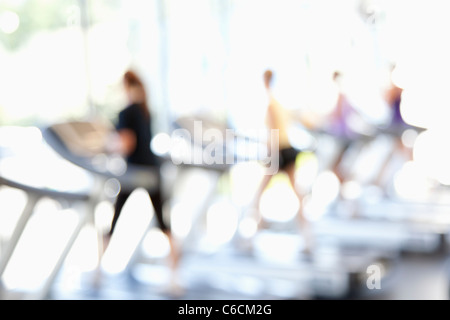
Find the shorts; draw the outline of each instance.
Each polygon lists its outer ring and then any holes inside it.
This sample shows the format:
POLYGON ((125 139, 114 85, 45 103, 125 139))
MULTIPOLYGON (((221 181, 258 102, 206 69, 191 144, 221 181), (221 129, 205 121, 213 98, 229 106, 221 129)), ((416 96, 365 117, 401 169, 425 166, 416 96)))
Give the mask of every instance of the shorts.
POLYGON ((279 169, 281 170, 286 169, 289 165, 294 164, 295 164, 297 156, 301 151, 298 150, 292 147, 288 147, 288 148, 281 149, 279 152, 279 169))

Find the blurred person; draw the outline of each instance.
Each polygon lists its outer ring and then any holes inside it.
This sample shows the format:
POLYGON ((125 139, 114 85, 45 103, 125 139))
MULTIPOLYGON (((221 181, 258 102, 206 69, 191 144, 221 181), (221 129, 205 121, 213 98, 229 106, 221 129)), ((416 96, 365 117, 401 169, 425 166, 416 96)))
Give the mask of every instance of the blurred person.
MULTIPOLYGON (((150 110, 147 104, 147 97, 144 85, 138 75, 132 71, 127 71, 123 77, 123 81, 128 100, 128 105, 119 113, 116 128, 118 138, 111 148, 116 149, 111 151, 117 152, 125 156, 127 163, 131 165, 148 166, 150 170, 158 169, 158 181, 156 190, 147 190, 152 202, 159 227, 163 233, 167 236, 170 246, 170 267, 175 279, 179 257, 179 253, 169 227, 163 217, 163 207, 164 201, 162 190, 160 172, 160 159, 150 150, 150 144, 152 136, 151 127, 151 115, 150 110)), ((127 191, 121 190, 117 196, 114 208, 114 214, 110 230, 105 239, 105 250, 109 243, 109 240, 113 233, 121 212, 132 191, 127 191)))
POLYGON ((393 74, 395 69, 395 65, 392 65, 390 69, 390 78, 389 85, 385 93, 384 97, 387 103, 390 108, 391 114, 391 120, 389 126, 393 132, 395 132, 400 135, 408 126, 404 121, 401 114, 400 108, 403 90, 403 89, 399 87, 394 83, 393 78, 393 74))
POLYGON ((333 111, 329 117, 327 125, 327 132, 333 136, 337 140, 339 149, 338 148, 338 153, 336 158, 332 164, 331 169, 342 184, 346 179, 346 175, 341 168, 341 163, 345 154, 350 148, 357 137, 357 133, 353 130, 349 124, 350 117, 354 116, 357 112, 350 102, 343 90, 342 85, 342 75, 340 71, 335 71, 332 76, 332 79, 338 90, 337 100, 333 111))
MULTIPOLYGON (((266 70, 263 75, 263 80, 268 99, 268 105, 266 113, 266 126, 269 132, 268 146, 269 150, 272 150, 271 146, 274 142, 270 138, 270 134, 271 130, 278 130, 279 142, 278 140, 279 164, 278 170, 286 173, 289 179, 290 184, 298 199, 299 203, 299 209, 297 216, 299 220, 300 226, 305 242, 305 248, 304 250, 307 254, 311 249, 311 241, 308 222, 305 218, 303 210, 303 196, 296 187, 296 179, 295 172, 297 155, 301 152, 290 145, 288 134, 288 130, 292 123, 293 118, 289 113, 275 98, 272 91, 273 73, 271 70, 266 70)), ((257 213, 258 225, 261 227, 263 223, 259 208, 260 200, 263 193, 274 175, 272 172, 266 172, 256 193, 253 203, 257 213)))
POLYGON ((402 136, 405 131, 409 129, 418 130, 414 128, 406 123, 403 118, 401 112, 401 106, 403 90, 394 83, 393 77, 396 67, 394 63, 390 68, 389 73, 389 83, 384 93, 384 99, 390 110, 390 118, 388 124, 382 131, 385 132, 392 137, 395 141, 394 151, 390 155, 384 162, 375 184, 381 187, 383 178, 384 178, 389 164, 395 154, 400 154, 404 156, 406 161, 412 160, 412 148, 405 146, 402 140, 402 136))

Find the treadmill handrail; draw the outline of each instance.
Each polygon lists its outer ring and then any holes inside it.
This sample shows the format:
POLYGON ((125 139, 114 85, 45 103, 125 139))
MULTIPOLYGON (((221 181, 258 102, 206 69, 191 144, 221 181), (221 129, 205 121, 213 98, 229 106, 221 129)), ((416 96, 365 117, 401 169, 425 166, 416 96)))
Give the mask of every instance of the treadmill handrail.
POLYGON ((117 179, 121 185, 122 190, 123 189, 131 190, 140 187, 148 189, 155 188, 157 185, 159 177, 159 167, 154 165, 154 167, 143 165, 127 164, 125 172, 122 174, 116 174, 107 169, 100 171, 93 166, 92 162, 92 158, 77 155, 70 151, 68 147, 56 132, 50 126, 42 130, 42 134, 45 141, 63 158, 89 172, 106 179, 113 178, 117 179))

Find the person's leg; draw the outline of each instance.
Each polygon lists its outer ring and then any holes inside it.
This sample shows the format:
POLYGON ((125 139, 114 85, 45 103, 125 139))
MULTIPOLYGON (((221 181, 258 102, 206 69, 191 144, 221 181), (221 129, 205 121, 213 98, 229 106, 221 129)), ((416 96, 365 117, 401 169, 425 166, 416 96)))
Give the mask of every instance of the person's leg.
POLYGON ((296 180, 295 173, 296 169, 295 162, 293 162, 286 166, 284 169, 289 178, 290 183, 293 190, 298 199, 299 203, 299 210, 297 214, 297 218, 299 219, 300 230, 302 234, 305 244, 304 252, 310 252, 312 248, 312 242, 311 227, 308 221, 304 216, 303 203, 303 196, 298 190, 296 186, 296 180))
POLYGON ((339 142, 340 144, 338 154, 331 167, 331 169, 338 179, 340 183, 344 182, 346 178, 344 173, 342 171, 340 166, 345 154, 349 148, 350 147, 350 143, 346 142, 339 142))
POLYGON ((131 193, 132 192, 125 192, 121 191, 117 197, 114 206, 114 215, 111 223, 111 227, 109 232, 103 235, 103 243, 99 243, 100 248, 99 251, 98 263, 93 282, 93 286, 96 288, 100 288, 102 279, 101 272, 101 261, 109 245, 111 237, 114 231, 121 212, 125 204, 131 193))
MULTIPOLYGON (((274 176, 273 172, 267 170, 260 183, 253 200, 251 203, 252 210, 252 214, 253 214, 259 229, 262 228, 264 221, 263 221, 260 209, 260 202, 262 195, 267 187, 271 180, 274 176)), ((279 171, 284 169, 285 158, 284 151, 280 149, 279 154, 279 171)))
POLYGON ((114 212, 113 219, 112 219, 110 231, 106 234, 103 235, 103 240, 102 247, 101 251, 104 253, 109 245, 110 240, 115 228, 121 212, 125 203, 129 197, 131 193, 129 192, 123 192, 121 191, 117 197, 114 206, 114 212))
POLYGON ((262 179, 254 198, 251 204, 254 216, 259 227, 263 226, 262 225, 262 218, 260 210, 260 202, 262 195, 273 176, 273 175, 269 174, 265 174, 262 179))
POLYGON ((299 218, 301 223, 304 224, 306 223, 303 212, 303 196, 298 190, 296 186, 296 181, 295 172, 296 166, 295 168, 295 163, 290 164, 284 168, 284 170, 288 176, 291 186, 294 192, 298 199, 299 203, 299 207, 298 218, 299 218))
POLYGON ((160 189, 153 192, 149 192, 150 197, 155 211, 155 215, 157 219, 158 225, 161 230, 166 236, 169 242, 170 249, 169 256, 169 266, 172 274, 171 281, 171 288, 177 290, 178 287, 177 282, 177 276, 178 268, 180 257, 180 251, 172 234, 170 230, 170 226, 165 222, 163 215, 163 210, 164 200, 160 189))
POLYGON ((116 201, 114 207, 114 214, 113 219, 111 224, 111 228, 109 232, 110 237, 113 233, 121 212, 125 204, 131 193, 129 192, 120 192, 116 199, 116 201))
POLYGON ((394 144, 393 150, 392 150, 383 162, 383 163, 378 173, 374 179, 373 184, 377 186, 386 193, 384 194, 387 195, 387 191, 384 187, 383 183, 385 178, 388 171, 390 162, 392 161, 402 146, 401 145, 401 140, 400 140, 396 137, 392 138, 395 139, 394 144))
POLYGON ((296 169, 296 163, 297 157, 300 152, 293 148, 289 148, 287 149, 281 150, 281 154, 284 160, 283 167, 279 168, 286 173, 289 179, 290 184, 299 202, 299 212, 298 214, 300 221, 304 221, 303 212, 303 196, 298 190, 296 184, 296 175, 295 177, 296 169))
POLYGON ((103 236, 103 250, 101 251, 105 252, 109 244, 110 240, 115 228, 121 212, 125 204, 131 193, 132 192, 125 192, 121 191, 117 197, 114 206, 114 215, 111 223, 111 227, 109 232, 103 236))

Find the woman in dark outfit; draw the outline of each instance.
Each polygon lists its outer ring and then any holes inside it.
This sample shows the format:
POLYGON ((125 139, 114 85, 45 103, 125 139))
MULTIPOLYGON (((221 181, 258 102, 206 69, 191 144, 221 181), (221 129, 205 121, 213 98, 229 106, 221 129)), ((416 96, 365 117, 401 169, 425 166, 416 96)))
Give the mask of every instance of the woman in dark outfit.
MULTIPOLYGON (((126 157, 127 163, 131 165, 148 166, 155 168, 159 168, 159 159, 152 152, 150 148, 151 136, 151 120, 149 110, 146 101, 145 91, 143 85, 138 77, 133 72, 129 71, 124 74, 124 83, 130 104, 123 110, 119 114, 116 129, 120 138, 122 148, 122 152, 126 157)), ((152 201, 159 226, 163 232, 168 232, 169 228, 163 219, 162 210, 163 201, 160 188, 160 183, 157 183, 157 190, 147 190, 152 201)), ((111 236, 113 232, 123 206, 130 195, 132 191, 121 191, 118 196, 115 205, 115 212, 110 232, 111 236)))
MULTIPOLYGON (((150 144, 152 136, 151 127, 151 117, 147 103, 147 98, 144 86, 138 76, 133 71, 127 71, 124 75, 124 86, 129 101, 129 105, 119 113, 116 128, 119 139, 119 146, 117 151, 125 156, 128 164, 142 166, 149 166, 150 169, 158 168, 158 179, 160 180, 159 165, 159 158, 150 150, 150 144)), ((161 190, 161 181, 158 180, 156 190, 147 190, 152 201, 159 227, 163 233, 165 233, 169 241, 171 250, 170 255, 170 266, 173 273, 177 270, 178 256, 170 230, 163 218, 163 198, 161 190)), ((116 199, 114 215, 108 239, 113 233, 117 222, 123 207, 130 195, 132 191, 125 191, 121 190, 116 199)))

